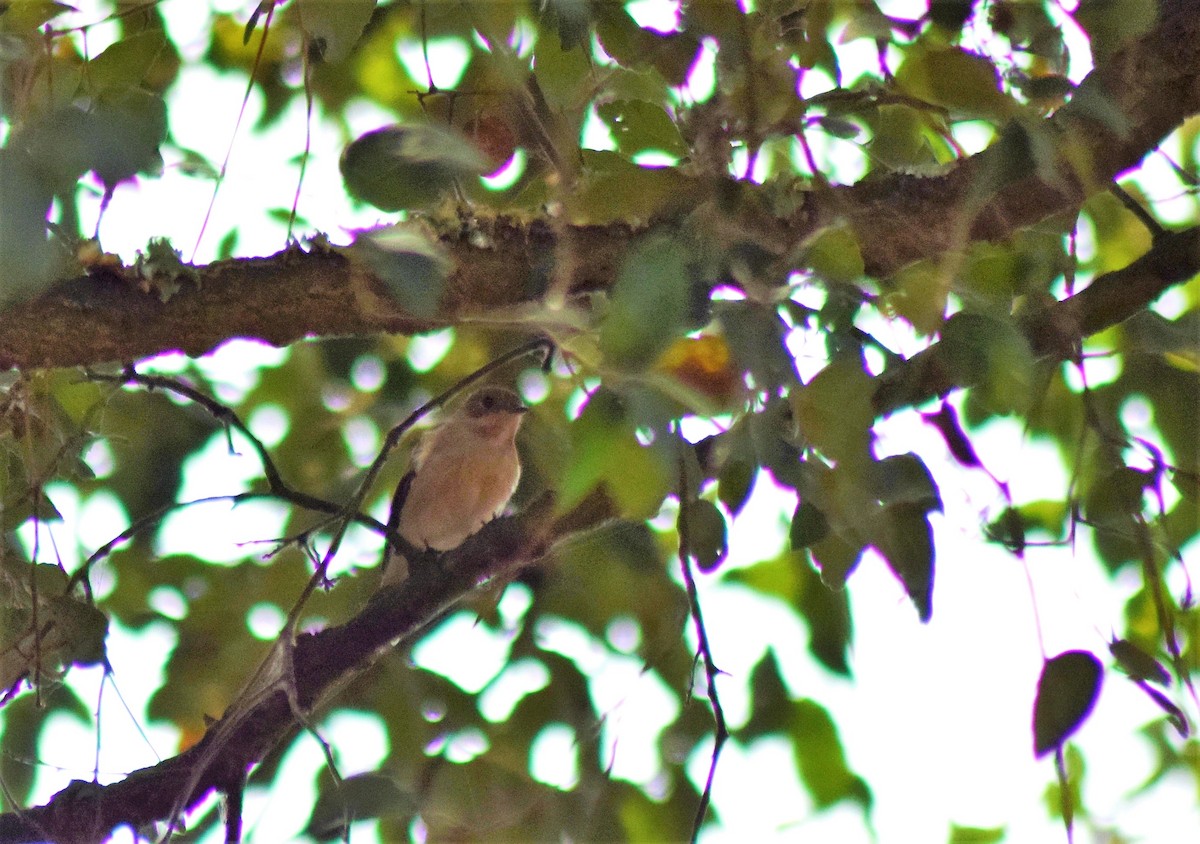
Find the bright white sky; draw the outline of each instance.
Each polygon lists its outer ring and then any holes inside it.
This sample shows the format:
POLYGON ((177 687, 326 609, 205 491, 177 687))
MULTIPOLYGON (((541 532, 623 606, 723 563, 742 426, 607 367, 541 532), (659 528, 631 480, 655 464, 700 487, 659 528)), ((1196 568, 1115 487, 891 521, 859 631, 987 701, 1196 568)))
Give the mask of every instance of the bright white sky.
MULTIPOLYGON (((856 629, 852 683, 832 676, 806 655, 807 632, 786 607, 716 577, 701 577, 701 598, 721 677, 720 695, 734 728, 748 717, 747 679, 767 646, 775 650, 791 693, 817 700, 835 716, 851 767, 872 786, 876 802, 871 821, 879 842, 943 841, 952 825, 1008 826, 1010 842, 1063 841, 1063 830, 1044 808, 1043 791, 1053 779, 1052 762, 1032 760, 1031 709, 1042 656, 1033 609, 1036 599, 1046 654, 1082 647, 1103 656, 1136 579, 1107 580, 1084 538, 1075 553, 1029 549, 1025 566, 996 547, 979 543, 979 527, 1000 503, 991 481, 953 466, 936 434, 909 412, 880 425, 879 454, 917 451, 941 485, 946 513, 935 520, 938 557, 933 620, 924 626, 883 562, 868 558, 854 576, 850 592, 856 629)), ((1161 714, 1133 685, 1109 671, 1097 708, 1076 739, 1088 763, 1085 803, 1137 839, 1176 841, 1180 830, 1200 829, 1195 782, 1176 776, 1145 796, 1131 796, 1153 770, 1153 756, 1136 729, 1161 714)), ((844 805, 816 815, 794 775, 787 742, 769 736, 750 744, 728 743, 716 776, 715 819, 701 837, 706 843, 755 841, 871 842, 858 809, 844 805)), ((546 647, 569 656, 589 674, 615 776, 638 782, 652 795, 665 787, 652 742, 678 706, 678 697, 632 655, 637 633, 619 625, 600 643, 566 622, 539 630, 546 647)), ((284 227, 260 213, 264 207, 290 208, 304 139, 304 110, 295 106, 264 136, 249 133, 262 103, 256 91, 234 142, 229 170, 194 260, 210 261, 224 232, 241 223, 238 255, 270 254, 284 247, 284 227)), ((174 642, 169 625, 154 624, 137 633, 113 625, 108 650, 129 715, 106 688, 100 725, 100 770, 105 781, 157 761, 135 721, 160 757, 174 754, 175 730, 146 719, 145 703, 164 678, 145 667, 162 664, 174 642)), ((150 236, 167 235, 191 258, 213 185, 178 173, 167 150, 168 173, 119 189, 100 230, 105 248, 131 258, 150 236)), ((417 662, 483 694, 484 716, 501 720, 520 696, 546 683, 544 668, 525 662, 496 678, 510 638, 461 615, 417 650, 417 662)), ((173 138, 219 165, 229 148, 246 79, 186 65, 171 94, 173 138)), ((238 543, 278 535, 278 507, 189 509, 168 521, 158 540, 162 553, 185 547, 220 563, 240 557, 238 543)), ((324 763, 315 742, 301 739, 289 750, 274 791, 248 794, 245 818, 252 842, 293 840, 309 814, 315 776, 324 763)), ((1060 495, 1067 482, 1055 452, 1008 425, 992 424, 973 441, 984 463, 1010 484, 1017 502, 1060 495)), ((349 207, 335 166, 345 138, 317 119, 299 213, 337 242, 348 230, 378 223, 382 214, 349 207)), ((793 499, 764 481, 733 526, 727 571, 772 557, 782 548, 793 499)), ((97 728, 61 716, 50 725, 40 748, 35 802, 43 802, 73 778, 91 777, 97 728)), ((83 501, 61 484, 49 491, 66 520, 53 530, 67 566, 128 523, 118 503, 102 493, 83 501)), ((384 726, 371 714, 335 710, 321 725, 345 776, 374 769, 387 754, 384 726)), ((230 457, 220 436, 188 465, 183 498, 234 493, 258 468, 250 456, 230 457)), ((206 371, 227 383, 221 398, 232 400, 253 386, 258 368, 280 365, 287 353, 235 341, 202 362, 206 371)), ((574 736, 562 725, 548 725, 530 761, 534 776, 562 787, 573 783, 574 736)), ((167 0, 162 6, 172 33, 194 59, 206 44, 201 3, 167 0)), ((854 146, 834 141, 818 152, 846 182, 862 167, 854 146)), ((362 103, 348 110, 354 135, 392 121, 392 116, 362 103)), ((432 367, 450 339, 446 333, 411 345, 414 363, 432 367)), ((269 638, 283 621, 280 608, 262 607, 246 622, 256 635, 269 638)), ((445 752, 451 759, 468 759, 488 749, 481 735, 459 735, 445 752)), ((250 422, 268 443, 284 435, 287 417, 268 411, 250 422)), ((906 354, 919 347, 898 325, 866 326, 906 354)), ((99 672, 76 669, 69 679, 85 700, 98 700, 99 672)), ((368 537, 350 540, 340 564, 368 564, 375 556, 368 537)), ((347 440, 369 455, 379 432, 352 419, 347 440)), ((516 624, 529 600, 520 587, 512 587, 500 608, 516 624)), ((699 99, 711 84, 711 56, 696 69, 688 94, 699 99)), ((803 353, 811 339, 798 334, 791 344, 808 379, 821 357, 803 353)), ((179 595, 157 593, 154 607, 172 618, 186 611, 179 595)), ((887 13, 916 18, 923 2, 879 2, 887 13)), ((709 752, 702 746, 689 761, 689 776, 702 784, 709 752)), ((87 48, 95 55, 114 35, 107 26, 90 31, 87 48)), ((1195 200, 1182 196, 1165 213, 1195 218, 1195 200)), ((77 2, 80 22, 99 20, 98 2, 77 2)), ((971 149, 986 143, 986 133, 976 126, 959 139, 971 149)), ((372 821, 354 827, 354 842, 377 841, 372 821)), ((1147 423, 1147 408, 1132 405, 1127 419, 1147 423)), ((245 13, 254 3, 226 1, 217 5, 245 13)), ((102 447, 89 457, 102 474, 106 457, 102 447)), ((644 0, 638 15, 671 5, 644 0)), ((157 363, 168 371, 184 364, 170 355, 157 363)), ((1087 55, 1070 28, 1073 56, 1087 55)), ((1142 175, 1153 196, 1155 164, 1142 175)), ((860 61, 874 63, 874 47, 866 44, 860 61)), ((1179 302, 1166 296, 1161 309, 1169 315, 1179 302)), ((1091 380, 1114 377, 1098 367, 1091 380)), ((1075 79, 1091 68, 1074 65, 1075 79)))

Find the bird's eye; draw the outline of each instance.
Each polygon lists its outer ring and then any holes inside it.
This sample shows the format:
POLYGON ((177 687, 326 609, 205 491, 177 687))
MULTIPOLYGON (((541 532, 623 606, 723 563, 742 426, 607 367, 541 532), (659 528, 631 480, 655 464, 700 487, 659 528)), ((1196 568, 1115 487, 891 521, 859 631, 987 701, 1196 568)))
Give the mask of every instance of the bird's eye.
POLYGON ((486 395, 482 397, 482 403, 485 410, 490 410, 493 408, 495 401, 494 397, 490 395, 486 395))

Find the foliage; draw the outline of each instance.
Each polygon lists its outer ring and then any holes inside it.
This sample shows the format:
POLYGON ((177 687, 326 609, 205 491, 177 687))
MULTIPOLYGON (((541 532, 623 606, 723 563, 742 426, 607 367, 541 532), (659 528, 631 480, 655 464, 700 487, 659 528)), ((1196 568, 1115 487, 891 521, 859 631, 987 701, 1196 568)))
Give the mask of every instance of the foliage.
MULTIPOLYGON (((1022 564, 1094 554, 1114 582, 1138 584, 1112 628, 1111 658, 1162 715, 1145 729, 1159 772, 1200 771, 1195 738, 1200 629, 1186 558, 1200 532, 1200 238, 1196 236, 1198 11, 1181 2, 1082 3, 1074 15, 1055 2, 939 1, 910 20, 851 0, 693 1, 656 29, 635 5, 606 0, 246 3, 240 13, 207 12, 202 40, 188 43, 157 3, 113 3, 110 45, 91 53, 102 26, 50 1, 0 3, 0 300, 13 335, 0 337, 7 386, 0 407, 4 728, 3 805, 16 825, 34 784, 28 761, 56 713, 86 720, 91 708, 62 676, 106 661, 105 627, 160 631, 174 643, 147 717, 174 726, 186 752, 223 712, 241 713, 253 665, 289 652, 294 631, 353 631, 374 588, 388 506, 405 460, 381 462, 408 413, 510 351, 541 340, 556 349, 545 370, 532 355, 507 357, 489 377, 519 385, 534 408, 520 438, 523 466, 512 565, 447 609, 429 603, 388 654, 339 666, 337 696, 303 713, 308 676, 296 678, 249 783, 269 785, 287 763, 294 716, 309 730, 331 707, 379 715, 388 748, 378 768, 342 778, 332 753, 306 834, 331 841, 353 821, 376 818, 384 840, 402 839, 417 822, 431 839, 682 840, 700 833, 709 792, 692 759, 719 768, 721 745, 781 735, 814 811, 850 804, 868 820, 876 796, 841 742, 838 709, 795 688, 770 649, 747 677, 722 677, 700 614, 706 589, 728 583, 785 606, 808 628, 810 657, 829 675, 852 676, 855 573, 881 559, 922 623, 939 618, 939 574, 966 562, 940 555, 949 500, 982 478, 991 497, 969 529, 1022 564), (199 68, 236 76, 262 106, 252 133, 268 132, 296 110, 336 128, 337 148, 297 147, 293 207, 266 198, 221 238, 220 261, 188 265, 151 218, 136 221, 146 254, 118 257, 95 235, 131 194, 176 170, 226 191, 225 166, 185 147, 174 129, 184 110, 238 107, 174 98, 179 79, 199 68), (605 709, 589 652, 632 662, 670 698, 671 719, 651 740, 656 776, 638 784, 612 775, 605 709), (978 439, 1005 425, 1055 452, 1068 480, 1021 499, 1008 485, 1016 469, 979 457, 978 439), (464 623, 503 651, 490 675, 474 686, 419 666, 442 631, 464 623), (732 543, 746 503, 769 486, 783 491, 789 547, 780 554, 732 543), (250 337, 290 346, 276 354, 237 340, 209 359, 168 354, 133 363, 123 342, 158 331, 160 351, 204 352, 218 339, 250 337), (533 776, 530 754, 559 729, 576 759, 564 783, 533 776), (238 239, 273 214, 287 230, 271 259, 241 253, 238 239), (327 203, 354 209, 364 229, 304 230, 327 203), (461 78, 439 84, 429 53, 440 44, 465 54, 461 78), (936 449, 887 436, 892 414, 937 435, 936 449), (717 690, 748 690, 749 712, 727 724, 717 690), (307 195, 320 161, 343 182, 336 198, 307 195), (1145 159, 1171 163, 1155 184, 1116 177, 1145 159), (42 368, 63 348, 89 369, 42 368), (22 330, 53 350, 22 359, 22 330)), ((1029 674, 1033 750, 1057 756, 1054 814, 1082 819, 1082 759, 1068 743, 1107 684, 1099 652, 1066 650, 1029 674)), ((222 822, 211 802, 188 820, 189 840, 222 822)), ((1004 830, 954 826, 950 841, 1000 841, 1004 830)), ((242 788, 228 771, 218 783, 238 819, 242 788)), ((128 817, 148 834, 169 816, 128 817)))

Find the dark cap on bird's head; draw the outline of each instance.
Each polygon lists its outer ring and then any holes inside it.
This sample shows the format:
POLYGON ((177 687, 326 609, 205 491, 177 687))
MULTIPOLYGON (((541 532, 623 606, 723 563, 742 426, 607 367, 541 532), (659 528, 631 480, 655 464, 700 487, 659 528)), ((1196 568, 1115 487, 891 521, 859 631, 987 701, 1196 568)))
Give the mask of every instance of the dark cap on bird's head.
POLYGON ((487 386, 480 389, 471 394, 463 408, 464 412, 472 418, 480 418, 495 414, 523 414, 529 410, 517 393, 509 389, 496 386, 487 386))

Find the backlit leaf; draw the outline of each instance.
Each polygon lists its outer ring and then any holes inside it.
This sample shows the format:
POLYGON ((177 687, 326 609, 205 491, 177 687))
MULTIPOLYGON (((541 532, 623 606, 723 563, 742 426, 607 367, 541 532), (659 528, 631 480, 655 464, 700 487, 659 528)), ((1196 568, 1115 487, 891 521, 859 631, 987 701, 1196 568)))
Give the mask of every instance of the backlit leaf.
POLYGON ((672 343, 688 322, 691 278, 688 266, 689 255, 685 245, 676 238, 655 234, 636 245, 626 259, 612 293, 609 310, 600 331, 600 346, 608 363, 628 369, 639 369, 648 365, 672 343))

